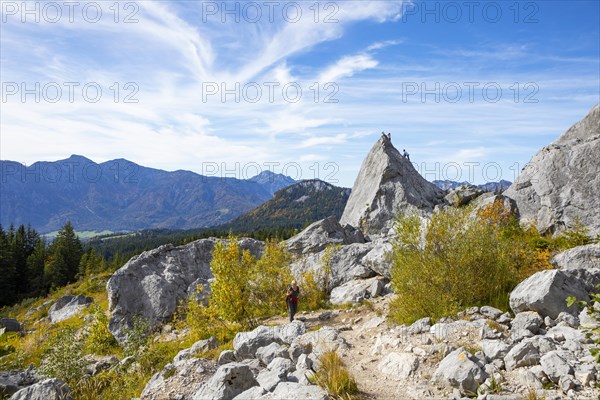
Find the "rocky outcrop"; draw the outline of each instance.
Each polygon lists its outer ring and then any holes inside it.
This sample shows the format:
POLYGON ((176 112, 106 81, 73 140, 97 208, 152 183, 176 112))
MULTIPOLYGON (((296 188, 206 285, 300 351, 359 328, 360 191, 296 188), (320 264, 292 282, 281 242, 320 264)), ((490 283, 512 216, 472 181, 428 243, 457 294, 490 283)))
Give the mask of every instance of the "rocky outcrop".
POLYGON ((578 218, 589 230, 592 235, 600 234, 600 197, 597 192, 600 185, 600 115, 600 104, 597 104, 585 118, 571 127, 554 142, 540 150, 523 169, 515 181, 503 194, 516 200, 523 222, 534 222, 541 233, 555 233, 574 226, 578 218))
MULTIPOLYGON (((107 290, 111 315, 109 326, 111 332, 120 343, 126 340, 124 329, 133 327, 134 317, 145 319, 152 328, 172 317, 180 301, 195 290, 197 284, 206 284, 212 277, 210 266, 213 250, 217 239, 212 238, 195 241, 180 247, 165 245, 153 250, 145 252, 131 259, 120 269, 113 274, 107 284, 107 290)), ((239 242, 241 247, 258 257, 262 252, 265 243, 243 237, 239 242)))
POLYGON ((411 162, 400 154, 387 137, 382 136, 372 148, 363 162, 353 187, 352 192, 340 221, 342 225, 348 224, 359 228, 367 235, 387 235, 391 231, 395 216, 399 213, 410 211, 417 211, 425 213, 431 212, 435 205, 443 202, 444 192, 436 186, 426 180, 416 171, 411 162))
POLYGON ((52 323, 56 323, 72 317, 80 313, 92 303, 93 299, 87 296, 81 295, 76 296, 68 295, 69 296, 64 296, 57 300, 50 308, 48 312, 48 317, 52 323))

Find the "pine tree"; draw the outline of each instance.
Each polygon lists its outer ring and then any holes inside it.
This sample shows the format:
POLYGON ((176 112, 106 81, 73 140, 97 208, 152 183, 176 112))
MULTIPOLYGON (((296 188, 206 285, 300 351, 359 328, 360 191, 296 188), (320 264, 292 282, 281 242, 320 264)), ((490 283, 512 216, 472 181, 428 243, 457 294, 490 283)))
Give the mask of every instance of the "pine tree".
POLYGON ((14 265, 12 262, 12 252, 8 234, 3 229, 0 224, 0 307, 3 306, 12 304, 15 300, 14 281, 15 274, 14 265))
POLYGON ((74 281, 79 271, 80 260, 83 254, 83 248, 79 239, 75 234, 73 227, 69 221, 64 226, 58 233, 56 238, 50 246, 51 259, 49 269, 51 287, 60 287, 65 285, 74 281))

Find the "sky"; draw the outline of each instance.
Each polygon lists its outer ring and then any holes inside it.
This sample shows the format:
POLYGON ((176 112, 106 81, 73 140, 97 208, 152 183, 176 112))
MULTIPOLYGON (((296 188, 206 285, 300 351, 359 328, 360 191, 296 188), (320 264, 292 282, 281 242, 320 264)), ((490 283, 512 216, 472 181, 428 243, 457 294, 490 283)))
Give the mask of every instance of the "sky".
POLYGON ((297 179, 318 178, 340 186, 352 187, 364 158, 383 131, 390 132, 396 148, 409 151, 412 162, 427 180, 442 179, 480 183, 514 178, 537 150, 550 143, 600 101, 600 1, 278 1, 1 1, 0 51, 2 94, 0 105, 0 159, 25 163, 61 160, 78 153, 99 163, 121 157, 145 166, 169 170, 189 170, 206 175, 248 178, 265 169, 297 179))

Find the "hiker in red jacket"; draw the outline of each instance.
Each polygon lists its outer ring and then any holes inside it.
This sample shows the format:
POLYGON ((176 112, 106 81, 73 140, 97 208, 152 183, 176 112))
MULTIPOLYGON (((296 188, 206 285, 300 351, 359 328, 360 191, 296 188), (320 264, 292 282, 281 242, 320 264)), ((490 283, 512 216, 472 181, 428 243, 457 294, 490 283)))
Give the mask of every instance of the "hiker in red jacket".
POLYGON ((300 289, 295 280, 293 280, 288 288, 287 293, 286 302, 288 309, 290 322, 294 321, 294 316, 297 312, 298 304, 298 298, 300 293, 300 289))

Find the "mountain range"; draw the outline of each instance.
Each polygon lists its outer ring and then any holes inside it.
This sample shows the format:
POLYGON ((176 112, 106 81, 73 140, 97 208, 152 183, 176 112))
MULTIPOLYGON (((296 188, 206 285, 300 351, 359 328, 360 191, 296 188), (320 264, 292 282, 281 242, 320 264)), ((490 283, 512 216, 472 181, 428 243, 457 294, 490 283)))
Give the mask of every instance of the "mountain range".
POLYGON ((48 233, 60 229, 66 221, 71 221, 78 231, 131 231, 150 228, 166 228, 175 229, 198 228, 223 224, 269 200, 274 192, 295 183, 292 178, 266 170, 251 179, 241 179, 200 175, 193 172, 180 170, 171 172, 145 167, 124 159, 117 159, 98 164, 82 156, 74 155, 66 159, 53 162, 37 162, 29 166, 13 161, 1 161, 0 224, 30 224, 41 233, 48 233))
MULTIPOLYGON (((78 231, 107 232, 137 231, 147 229, 194 229, 213 227, 242 231, 281 228, 301 228, 308 223, 333 215, 339 218, 350 195, 350 189, 336 187, 320 180, 307 180, 299 184, 290 177, 266 170, 249 179, 200 175, 191 171, 179 170, 171 172, 142 166, 124 159, 119 159, 98 163, 79 155, 73 155, 67 159, 51 162, 40 161, 28 166, 14 161, 0 161, 1 180, 0 201, 0 224, 4 226, 26 224, 45 234, 59 230, 67 221, 71 221, 78 231)), ((510 186, 510 182, 500 181, 478 186, 483 190, 498 193, 510 186)), ((469 183, 437 180, 432 183, 445 190, 469 183)))

